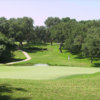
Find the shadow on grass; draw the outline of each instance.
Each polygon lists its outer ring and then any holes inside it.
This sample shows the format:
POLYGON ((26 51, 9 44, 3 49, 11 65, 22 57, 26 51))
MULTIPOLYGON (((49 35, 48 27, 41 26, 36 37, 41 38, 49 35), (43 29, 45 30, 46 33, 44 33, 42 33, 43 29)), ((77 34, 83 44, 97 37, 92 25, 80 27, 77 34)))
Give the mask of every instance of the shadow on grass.
POLYGON ((27 43, 29 44, 25 44, 24 47, 31 47, 40 46, 38 47, 42 46, 46 46, 50 44, 40 43, 27 43))
POLYGON ((100 63, 95 63, 91 66, 94 67, 100 67, 100 63))
POLYGON ((99 57, 97 58, 93 59, 96 61, 100 61, 100 58, 99 57))
POLYGON ((20 61, 25 60, 23 59, 17 58, 19 59, 15 58, 17 59, 13 58, 12 58, 10 62, 13 61, 13 62, 20 61))
POLYGON ((82 59, 89 58, 84 56, 79 52, 80 53, 71 52, 67 50, 65 50, 64 53, 69 53, 74 56, 76 56, 73 58, 78 59, 82 59))
POLYGON ((1 84, 0 87, 0 100, 27 100, 31 99, 27 97, 23 98, 24 97, 18 98, 13 98, 11 94, 15 92, 14 91, 26 92, 28 91, 22 88, 15 88, 8 84, 1 84))
POLYGON ((25 59, 18 59, 12 58, 7 61, 1 62, 4 64, 11 62, 21 61, 25 59))
POLYGON ((77 59, 83 59, 88 58, 80 55, 76 55, 78 56, 74 58, 77 59))
POLYGON ((46 51, 47 51, 47 48, 34 47, 27 47, 25 48, 24 46, 23 50, 29 53, 35 53, 41 51, 41 52, 46 51))

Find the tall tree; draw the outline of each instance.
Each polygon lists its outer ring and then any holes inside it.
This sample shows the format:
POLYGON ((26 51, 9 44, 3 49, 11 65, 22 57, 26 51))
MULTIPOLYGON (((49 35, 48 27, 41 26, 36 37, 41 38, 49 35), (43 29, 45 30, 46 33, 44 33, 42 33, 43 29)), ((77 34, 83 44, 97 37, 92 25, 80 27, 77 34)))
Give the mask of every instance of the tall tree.
POLYGON ((56 25, 51 28, 50 27, 50 31, 52 34, 52 38, 58 42, 59 44, 59 49, 62 54, 62 47, 64 42, 67 35, 67 29, 66 25, 67 27, 66 23, 62 22, 60 22, 60 23, 56 25))
POLYGON ((85 56, 92 58, 91 59, 91 63, 93 63, 94 58, 100 56, 100 29, 92 29, 88 31, 90 32, 89 33, 85 39, 84 44, 82 46, 82 50, 85 56))
POLYGON ((33 35, 34 31, 34 25, 33 27, 34 22, 32 18, 24 17, 22 19, 23 22, 22 23, 23 32, 25 36, 25 40, 28 42, 32 41, 31 40, 31 36, 33 35))
POLYGON ((18 19, 11 18, 9 21, 9 37, 15 38, 16 41, 20 42, 20 46, 22 47, 23 46, 22 42, 25 41, 29 42, 29 40, 30 42, 33 36, 34 30, 33 22, 32 18, 24 17, 22 18, 16 18, 18 19))
POLYGON ((43 42, 46 43, 48 36, 47 38, 46 28, 43 26, 36 26, 35 28, 35 32, 36 38, 38 42, 43 43, 43 42))
POLYGON ((51 45, 52 45, 53 38, 52 37, 52 33, 50 31, 51 28, 59 23, 60 23, 60 19, 57 17, 48 17, 45 22, 45 24, 48 29, 47 28, 49 35, 50 33, 50 37, 51 45))

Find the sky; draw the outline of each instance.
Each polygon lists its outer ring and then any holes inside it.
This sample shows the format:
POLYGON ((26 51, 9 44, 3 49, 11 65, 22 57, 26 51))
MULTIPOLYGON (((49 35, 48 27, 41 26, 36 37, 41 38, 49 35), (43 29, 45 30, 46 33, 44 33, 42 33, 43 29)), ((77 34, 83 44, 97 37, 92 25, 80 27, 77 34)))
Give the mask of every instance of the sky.
POLYGON ((67 17, 74 18, 79 21, 80 20, 89 20, 98 19, 96 20, 100 19, 100 0, 0 0, 0 17, 6 17, 8 19, 13 17, 15 18, 19 17, 23 17, 25 16, 33 18, 35 27, 37 25, 41 26, 39 25, 44 25, 44 21, 49 17, 57 17, 62 18, 67 17))

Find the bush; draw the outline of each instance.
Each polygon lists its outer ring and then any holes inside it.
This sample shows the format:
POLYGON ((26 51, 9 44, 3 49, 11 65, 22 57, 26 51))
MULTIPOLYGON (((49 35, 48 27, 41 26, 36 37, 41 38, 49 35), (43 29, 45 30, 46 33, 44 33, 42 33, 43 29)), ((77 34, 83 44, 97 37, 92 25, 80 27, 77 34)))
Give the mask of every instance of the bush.
POLYGON ((4 34, 0 33, 0 62, 3 63, 8 61, 12 56, 12 51, 13 51, 15 47, 14 42, 12 39, 8 39, 4 34))

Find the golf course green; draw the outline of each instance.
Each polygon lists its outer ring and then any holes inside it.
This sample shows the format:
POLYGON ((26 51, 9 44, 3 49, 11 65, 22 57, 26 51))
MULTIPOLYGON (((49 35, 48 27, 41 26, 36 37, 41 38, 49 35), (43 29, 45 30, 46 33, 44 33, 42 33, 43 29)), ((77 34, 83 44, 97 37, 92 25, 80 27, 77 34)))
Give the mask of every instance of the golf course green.
POLYGON ((100 68, 86 68, 82 67, 84 68, 78 67, 63 67, 59 66, 61 67, 57 66, 59 67, 54 66, 50 67, 51 66, 44 66, 46 67, 40 66, 41 67, 37 66, 31 66, 23 67, 19 66, 15 67, 11 66, 12 67, 7 67, 3 66, 5 67, 0 67, 0 78, 16 79, 24 79, 39 80, 51 80, 58 79, 64 77, 75 75, 80 74, 92 74, 100 71, 100 68))

